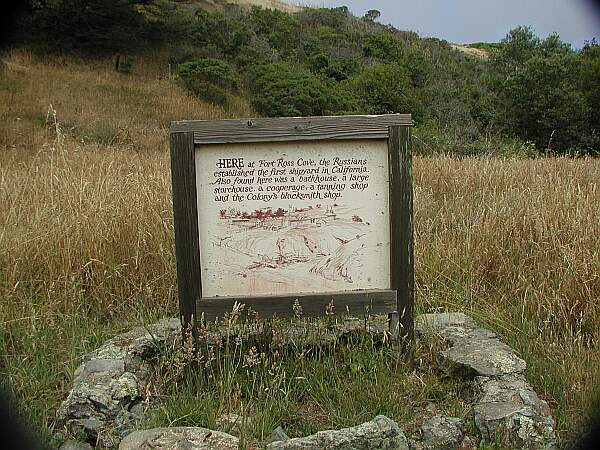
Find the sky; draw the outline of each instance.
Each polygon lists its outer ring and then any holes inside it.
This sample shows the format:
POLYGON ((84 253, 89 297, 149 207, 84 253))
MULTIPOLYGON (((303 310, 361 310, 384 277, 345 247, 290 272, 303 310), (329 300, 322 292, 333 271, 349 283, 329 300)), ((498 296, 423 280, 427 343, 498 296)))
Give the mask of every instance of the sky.
POLYGON ((301 4, 326 7, 347 6, 356 16, 363 16, 368 9, 376 9, 382 13, 378 21, 385 24, 391 24, 398 29, 416 31, 421 37, 436 37, 455 43, 496 42, 505 37, 508 31, 520 25, 531 26, 539 37, 544 37, 556 31, 563 40, 570 43, 576 48, 583 46, 585 40, 589 40, 593 37, 600 41, 600 3, 592 0, 369 0, 304 0, 301 4))

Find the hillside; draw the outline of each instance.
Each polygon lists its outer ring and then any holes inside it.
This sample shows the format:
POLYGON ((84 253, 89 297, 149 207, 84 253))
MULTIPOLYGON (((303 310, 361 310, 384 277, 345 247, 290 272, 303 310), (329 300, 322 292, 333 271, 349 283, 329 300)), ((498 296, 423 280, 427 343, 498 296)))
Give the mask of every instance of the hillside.
POLYGON ((478 48, 465 44, 454 44, 450 44, 452 48, 473 56, 477 57, 481 59, 486 60, 489 58, 489 54, 486 50, 478 48))
POLYGON ((209 11, 223 11, 227 4, 233 4, 248 8, 254 6, 278 10, 290 13, 298 12, 302 10, 302 7, 294 4, 292 2, 288 3, 275 0, 190 0, 190 3, 195 4, 209 11))
MULTIPOLYGON (((110 335, 177 314, 174 246, 167 130, 171 120, 243 117, 256 114, 240 99, 224 108, 200 100, 166 75, 167 50, 136 54, 130 73, 116 72, 112 58, 90 60, 72 56, 36 55, 21 49, 3 54, 6 65, 0 76, 0 264, 0 385, 9 384, 33 425, 43 429, 47 439, 59 431, 54 424, 56 408, 66 396, 81 355, 98 347, 110 335)), ((445 155, 414 158, 415 212, 415 279, 417 312, 464 311, 499 334, 528 362, 527 378, 552 407, 562 445, 568 447, 598 395, 600 313, 596 300, 600 295, 599 213, 600 161, 590 158, 548 158, 525 160, 488 157, 456 157, 445 155)), ((298 432, 348 426, 371 412, 386 411, 403 425, 413 422, 412 409, 398 401, 389 409, 389 385, 381 382, 381 373, 361 353, 356 360, 338 359, 335 372, 325 365, 322 395, 303 389, 302 409, 273 409, 271 404, 250 398, 267 419, 263 430, 257 425, 247 432, 259 438, 284 422, 298 432), (377 384, 379 391, 367 390, 358 396, 349 395, 348 381, 363 378, 377 384), (339 384, 331 383, 331 373, 339 375, 339 384)), ((172 391, 159 397, 164 402, 155 425, 206 425, 214 410, 204 395, 183 395, 193 388, 175 363, 165 362, 165 377, 172 391)), ((448 406, 465 404, 453 384, 445 384, 442 391, 428 380, 414 377, 393 392, 421 408, 434 402, 443 414, 458 414, 448 406)), ((248 403, 237 391, 228 392, 225 398, 248 403)), ((414 139, 425 139, 423 127, 414 129, 414 139)), ((433 363, 433 356, 417 363, 426 367, 433 363)))
POLYGON ((136 73, 136 63, 151 51, 163 57, 164 72, 197 97, 227 109, 242 98, 260 116, 411 113, 418 128, 416 150, 423 153, 442 152, 457 154, 497 153, 511 147, 510 153, 529 156, 548 153, 581 155, 600 153, 600 114, 596 106, 600 100, 600 47, 595 41, 576 52, 554 35, 541 40, 527 27, 512 29, 501 43, 452 44, 436 38, 423 38, 416 34, 376 22, 371 18, 354 16, 347 7, 329 8, 298 7, 275 1, 236 0, 239 6, 227 7, 226 0, 199 0, 186 2, 163 0, 87 0, 83 3, 57 0, 32 9, 15 33, 16 45, 24 45, 43 53, 75 54, 85 58, 113 58, 115 68, 123 73, 136 73))

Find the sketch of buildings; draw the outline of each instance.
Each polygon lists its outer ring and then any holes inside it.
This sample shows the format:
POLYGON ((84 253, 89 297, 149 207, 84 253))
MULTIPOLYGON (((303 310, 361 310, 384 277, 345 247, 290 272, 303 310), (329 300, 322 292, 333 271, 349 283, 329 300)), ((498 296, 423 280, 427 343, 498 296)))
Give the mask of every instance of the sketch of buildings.
POLYGON ((279 208, 275 212, 270 208, 263 210, 257 210, 251 213, 243 212, 236 210, 231 210, 228 212, 221 210, 220 215, 220 219, 229 220, 231 224, 252 228, 256 227, 274 231, 289 227, 296 228, 308 225, 321 226, 337 219, 332 207, 326 207, 324 210, 320 204, 315 207, 310 207, 298 209, 290 207, 286 210, 279 208))
POLYGON ((221 248, 221 254, 215 255, 218 260, 224 276, 240 276, 245 279, 251 278, 259 282, 263 278, 286 284, 286 278, 300 279, 304 277, 307 283, 319 281, 352 284, 367 245, 374 246, 367 238, 371 233, 370 224, 357 214, 357 208, 352 209, 335 204, 327 206, 319 204, 304 207, 272 208, 265 208, 249 212, 232 209, 219 211, 216 229, 219 233, 213 236, 213 245, 221 248), (232 261, 236 261, 235 267, 232 261))

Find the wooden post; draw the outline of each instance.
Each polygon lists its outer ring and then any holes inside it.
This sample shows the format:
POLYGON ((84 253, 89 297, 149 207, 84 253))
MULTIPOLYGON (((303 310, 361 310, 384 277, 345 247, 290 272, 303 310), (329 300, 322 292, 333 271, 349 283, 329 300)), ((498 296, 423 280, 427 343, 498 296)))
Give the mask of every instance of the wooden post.
POLYGON ((196 182, 194 135, 193 132, 182 132, 178 133, 171 133, 170 139, 173 206, 178 287, 178 292, 183 335, 194 328, 195 303, 201 296, 201 277, 200 266, 198 222, 196 182))
POLYGON ((413 202, 412 179, 412 159, 410 141, 410 126, 396 126, 389 126, 388 153, 389 157, 390 191, 389 199, 390 207, 390 252, 391 288, 397 290, 397 307, 395 312, 390 314, 390 331, 393 338, 397 338, 397 345, 401 354, 407 359, 412 359, 414 334, 413 312, 414 294, 413 241, 413 202))

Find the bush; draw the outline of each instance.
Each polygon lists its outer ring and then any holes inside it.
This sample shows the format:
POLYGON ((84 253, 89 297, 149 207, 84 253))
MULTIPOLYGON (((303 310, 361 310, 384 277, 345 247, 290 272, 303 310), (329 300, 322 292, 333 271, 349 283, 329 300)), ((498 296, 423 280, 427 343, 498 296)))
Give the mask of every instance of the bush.
POLYGON ((298 27, 298 23, 295 17, 287 13, 272 9, 265 9, 257 7, 253 7, 249 16, 248 20, 257 35, 265 37, 274 48, 283 53, 290 53, 297 43, 298 27))
POLYGON ((349 87, 355 94, 359 100, 360 108, 363 112, 370 114, 411 113, 417 122, 424 116, 424 107, 418 91, 413 88, 408 70, 398 64, 377 64, 368 68, 348 82, 349 87))
POLYGON ((492 64, 495 70, 492 85, 498 99, 498 121, 506 132, 514 134, 524 140, 534 142, 539 150, 549 150, 563 154, 571 149, 588 147, 594 140, 590 131, 591 106, 586 100, 586 96, 578 84, 578 77, 581 78, 581 56, 571 51, 570 46, 561 42, 557 35, 552 35, 543 40, 538 39, 529 28, 517 28, 509 33, 492 59, 492 64))
POLYGON ((220 56, 233 56, 238 55, 241 47, 250 40, 252 35, 248 26, 243 22, 234 18, 230 18, 219 12, 209 13, 198 9, 195 16, 196 22, 192 29, 192 42, 199 47, 210 47, 216 50, 220 56))
POLYGON ((357 74, 360 69, 360 65, 355 59, 345 58, 338 59, 330 60, 328 66, 324 70, 325 75, 338 81, 345 80, 357 74))
POLYGON ((258 66, 254 68, 249 85, 252 94, 251 103, 257 112, 266 116, 301 116, 322 115, 331 109, 332 101, 332 95, 330 87, 320 76, 313 73, 301 66, 285 62, 281 62, 258 66))
POLYGON ((186 62, 178 66, 177 71, 183 85, 195 95, 205 100, 219 104, 226 104, 228 96, 227 92, 237 90, 239 83, 238 78, 229 64, 222 60, 211 58, 205 58, 186 62))
POLYGON ((363 51, 365 57, 372 57, 387 62, 392 62, 397 61, 401 58, 403 51, 403 44, 401 40, 388 33, 380 32, 368 35, 362 47, 363 51))

